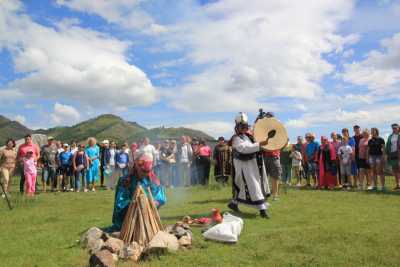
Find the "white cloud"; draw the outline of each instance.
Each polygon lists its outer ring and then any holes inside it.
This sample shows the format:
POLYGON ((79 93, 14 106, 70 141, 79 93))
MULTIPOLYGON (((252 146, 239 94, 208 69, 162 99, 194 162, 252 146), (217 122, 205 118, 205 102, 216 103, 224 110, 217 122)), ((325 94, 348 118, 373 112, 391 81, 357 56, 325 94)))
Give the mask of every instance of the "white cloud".
POLYGON ((22 3, 14 1, 2 1, 0 5, 0 49, 4 48, 10 51, 13 57, 15 71, 26 75, 22 78, 17 79, 7 85, 8 90, 1 90, 0 94, 13 93, 31 97, 57 99, 62 98, 80 102, 93 107, 99 107, 100 102, 102 108, 118 106, 130 107, 135 106, 144 106, 154 103, 157 99, 157 92, 144 72, 135 66, 126 62, 125 53, 130 44, 99 32, 77 26, 77 20, 64 21, 52 28, 41 25, 35 22, 23 12, 22 3))
POLYGON ((365 59, 359 62, 354 62, 350 64, 345 64, 345 69, 342 76, 345 81, 358 85, 365 85, 372 90, 379 90, 384 91, 388 88, 400 84, 400 33, 398 33, 389 38, 383 39, 381 42, 382 51, 376 50, 370 51, 365 59))
POLYGON ((156 35, 167 32, 167 28, 164 26, 156 23, 152 17, 141 8, 141 3, 144 1, 138 0, 95 0, 97 1, 89 0, 57 0, 57 4, 67 6, 72 9, 83 12, 100 16, 110 23, 118 24, 128 29, 140 30, 143 33, 151 35, 156 35))
POLYGON ((188 14, 175 27, 170 27, 170 31, 165 40, 165 45, 179 48, 186 52, 185 58, 195 65, 203 66, 201 71, 187 78, 184 85, 171 89, 170 99, 173 106, 184 111, 238 111, 261 106, 273 97, 284 97, 304 99, 312 99, 320 96, 325 93, 319 84, 324 76, 333 72, 335 67, 323 58, 324 54, 341 52, 350 44, 357 42, 359 37, 353 34, 342 36, 337 33, 339 25, 350 16, 353 6, 352 1, 342 0, 309 1, 306 6, 302 1, 275 1, 253 0, 250 5, 247 1, 226 1, 213 2, 198 8, 188 14))
POLYGON ((223 121, 208 121, 206 122, 195 122, 197 123, 184 124, 183 127, 199 130, 204 132, 216 138, 220 136, 225 136, 223 137, 229 138, 233 133, 234 124, 223 121))
POLYGON ((78 122, 79 121, 81 117, 79 113, 74 107, 67 105, 61 104, 57 102, 56 102, 54 106, 54 113, 50 115, 53 123, 57 125, 71 125, 78 122))
POLYGON ((16 121, 24 125, 26 123, 26 119, 25 116, 21 115, 16 115, 15 117, 15 121, 16 121))
POLYGON ((353 49, 348 49, 344 51, 342 55, 343 60, 344 59, 351 58, 354 54, 355 53, 353 49))
POLYGON ((331 125, 332 126, 336 125, 341 128, 344 125, 351 125, 358 124, 362 127, 384 127, 394 122, 400 121, 400 106, 396 105, 376 105, 370 108, 365 108, 353 111, 339 109, 322 112, 309 112, 297 119, 292 119, 287 121, 285 125, 289 128, 303 128, 323 126, 331 125))

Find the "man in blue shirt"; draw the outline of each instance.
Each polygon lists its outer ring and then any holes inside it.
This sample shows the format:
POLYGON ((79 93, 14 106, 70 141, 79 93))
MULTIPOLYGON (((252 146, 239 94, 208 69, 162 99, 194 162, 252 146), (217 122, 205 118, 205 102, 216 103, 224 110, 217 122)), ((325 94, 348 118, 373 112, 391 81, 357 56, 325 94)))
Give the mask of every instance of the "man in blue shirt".
POLYGON ((70 183, 70 191, 73 191, 74 186, 72 178, 72 160, 73 154, 70 152, 68 144, 64 144, 63 147, 63 151, 59 153, 58 158, 59 165, 62 177, 62 181, 61 185, 63 191, 66 191, 68 182, 70 183))
POLYGON ((317 177, 318 163, 317 165, 318 159, 318 155, 319 143, 315 141, 315 134, 311 133, 307 133, 306 136, 307 145, 306 146, 306 156, 307 170, 307 186, 311 186, 310 181, 310 176, 313 180, 313 183, 314 187, 317 187, 317 177))

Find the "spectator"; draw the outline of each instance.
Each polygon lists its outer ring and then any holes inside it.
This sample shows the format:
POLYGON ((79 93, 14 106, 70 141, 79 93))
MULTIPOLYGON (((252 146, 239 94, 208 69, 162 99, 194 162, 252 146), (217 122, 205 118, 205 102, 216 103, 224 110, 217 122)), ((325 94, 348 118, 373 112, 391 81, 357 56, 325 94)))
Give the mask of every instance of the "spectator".
POLYGON ((318 182, 319 188, 332 189, 336 186, 336 154, 335 147, 329 142, 327 137, 321 136, 321 145, 319 151, 319 184, 318 182))
POLYGON ((281 149, 280 154, 280 162, 282 169, 282 182, 285 184, 290 185, 291 181, 292 171, 291 173, 292 167, 292 158, 290 157, 291 149, 292 151, 291 145, 288 145, 281 149))
POLYGON ((291 145, 291 151, 290 155, 289 155, 292 160, 292 173, 293 173, 297 183, 296 182, 297 187, 300 187, 301 185, 301 176, 300 172, 302 167, 302 155, 300 151, 299 152, 294 144, 292 147, 291 145))
POLYGON ((226 185, 228 182, 229 176, 231 175, 232 161, 232 150, 230 146, 226 143, 224 137, 219 137, 218 140, 218 144, 214 147, 213 157, 215 161, 214 176, 216 180, 218 183, 222 183, 222 185, 226 185))
POLYGON ((66 191, 68 183, 70 184, 70 191, 73 191, 74 186, 74 182, 72 179, 72 162, 73 154, 69 151, 69 146, 66 142, 63 146, 64 149, 65 150, 58 155, 58 160, 61 172, 62 178, 61 186, 63 191, 66 191))
POLYGON ((41 150, 41 159, 43 166, 42 178, 42 182, 43 192, 46 192, 46 187, 47 185, 51 186, 51 191, 55 190, 57 186, 57 166, 58 150, 53 137, 49 136, 47 145, 44 145, 41 150))
POLYGON ((193 153, 191 145, 187 142, 187 140, 186 136, 182 136, 181 139, 180 145, 178 148, 177 158, 179 166, 178 169, 180 180, 183 186, 187 187, 190 186, 190 160, 192 159, 193 153))
POLYGON ((148 137, 144 137, 143 140, 142 144, 139 149, 143 153, 149 157, 153 162, 154 164, 155 151, 155 147, 151 144, 150 143, 150 139, 148 137))
POLYGON ((177 174, 177 152, 178 154, 177 144, 176 140, 171 140, 170 143, 170 148, 171 152, 170 159, 170 163, 171 179, 172 185, 176 187, 180 185, 179 178, 177 174))
POLYGON ((331 135, 332 142, 331 140, 331 142, 335 149, 336 159, 335 158, 336 166, 336 184, 339 186, 341 186, 340 166, 340 162, 338 154, 339 147, 341 146, 341 141, 337 133, 336 132, 332 132, 331 135))
MULTIPOLYGON (((107 175, 108 179, 109 179, 107 188, 113 190, 115 186, 116 180, 118 178, 116 174, 116 163, 117 147, 116 143, 113 140, 110 144, 110 147, 109 152, 110 158, 107 167, 107 175)), ((129 156, 128 159, 129 161, 129 156)))
POLYGON ((359 141, 358 150, 358 163, 357 165, 359 170, 358 179, 359 184, 358 185, 358 189, 363 190, 364 188, 364 177, 367 184, 370 184, 370 180, 369 169, 370 169, 369 164, 367 160, 367 155, 368 143, 370 139, 369 129, 365 129, 362 133, 363 138, 359 141))
POLYGON ((371 133, 372 137, 368 143, 367 156, 372 172, 372 182, 373 186, 367 189, 377 190, 377 176, 380 176, 381 190, 384 191, 385 189, 385 175, 383 170, 385 164, 384 160, 385 142, 379 135, 379 130, 376 128, 371 128, 371 133))
POLYGON ((302 161, 300 171, 300 176, 304 178, 306 181, 307 177, 307 164, 305 160, 306 158, 306 149, 307 143, 305 143, 302 136, 298 136, 297 138, 297 142, 295 145, 295 149, 301 153, 302 157, 302 161))
POLYGON ((349 131, 347 128, 343 128, 342 131, 343 138, 346 137, 348 138, 348 146, 349 144, 352 148, 353 153, 351 159, 351 175, 348 179, 349 186, 353 186, 354 185, 354 181, 356 181, 357 171, 357 167, 355 159, 355 153, 356 143, 354 138, 349 136, 349 131))
POLYGON ((170 144, 169 140, 164 140, 162 146, 160 150, 161 168, 161 176, 160 178, 162 183, 167 187, 173 187, 172 183, 171 168, 170 160, 171 160, 173 156, 170 148, 170 144))
POLYGON ((78 151, 78 147, 76 142, 74 140, 71 144, 70 151, 73 155, 78 151))
POLYGON ((319 143, 315 141, 315 135, 311 133, 307 133, 306 136, 307 145, 306 146, 306 152, 307 172, 307 186, 311 186, 310 181, 310 176, 313 180, 313 184, 316 189, 317 185, 317 169, 318 155, 319 143))
POLYGON ((199 145, 199 165, 200 163, 199 170, 199 180, 200 184, 204 185, 208 185, 209 183, 209 178, 211 163, 211 159, 212 153, 211 149, 206 143, 204 140, 200 140, 199 145))
POLYGON ((105 176, 108 176, 109 172, 108 168, 110 159, 111 157, 110 155, 109 140, 103 140, 100 147, 100 187, 104 187, 104 184, 105 176))
POLYGON ((360 141, 363 137, 362 135, 360 126, 356 125, 353 128, 354 134, 353 138, 354 142, 354 162, 357 170, 354 175, 353 187, 356 188, 357 188, 360 183, 360 179, 359 175, 360 169, 360 165, 363 163, 360 161, 359 154, 359 145, 360 141))
POLYGON ((86 174, 87 188, 93 192, 95 191, 95 182, 99 181, 100 176, 99 172, 100 162, 100 148, 96 145, 97 142, 95 138, 92 137, 88 139, 88 145, 85 150, 85 152, 89 159, 89 166, 86 174))
POLYGON ((11 180, 13 176, 15 169, 16 165, 17 155, 15 148, 15 141, 12 139, 8 139, 6 142, 6 146, 4 149, 0 150, 0 171, 4 188, 4 192, 1 197, 5 197, 5 193, 9 195, 11 191, 10 188, 11 180))
POLYGON ((88 192, 85 179, 85 174, 89 165, 89 159, 86 154, 85 152, 85 148, 83 144, 79 144, 77 152, 73 155, 72 163, 74 176, 75 180, 74 181, 74 186, 75 192, 80 192, 81 188, 81 184, 80 181, 82 181, 82 186, 84 190, 84 192, 88 192))
POLYGON ((35 155, 34 151, 30 150, 27 150, 25 154, 24 158, 22 159, 23 161, 25 181, 25 190, 26 196, 31 197, 33 197, 36 189, 35 187, 36 181, 37 171, 35 155))
POLYGON ((400 190, 400 126, 396 123, 391 125, 392 129, 392 134, 388 137, 386 147, 386 152, 388 159, 388 163, 392 170, 395 180, 396 185, 394 189, 395 190, 400 190))
POLYGON ((17 155, 17 159, 19 163, 21 176, 20 185, 20 193, 24 192, 25 182, 24 166, 23 161, 28 151, 32 151, 33 153, 33 158, 35 162, 39 159, 40 155, 40 149, 37 145, 32 142, 32 138, 30 134, 29 134, 25 136, 25 142, 19 147, 17 155))
POLYGON ((353 149, 349 144, 349 137, 345 135, 343 138, 343 140, 342 144, 339 148, 338 153, 340 161, 341 180, 344 187, 350 189, 351 185, 351 181, 349 178, 351 175, 351 164, 352 160, 351 160, 353 153, 353 149))
POLYGON ((161 143, 157 142, 155 146, 155 150, 154 165, 154 172, 157 177, 160 177, 161 169, 161 162, 160 155, 161 143))
POLYGON ((116 173, 115 175, 120 177, 127 176, 129 173, 129 153, 128 144, 126 143, 124 143, 121 148, 119 152, 117 153, 115 158, 116 168, 116 173))
POLYGON ((191 161, 192 162, 191 167, 191 185, 195 185, 199 184, 200 181, 199 176, 200 161, 199 160, 199 143, 197 139, 193 138, 192 142, 191 144, 193 153, 193 157, 191 161))

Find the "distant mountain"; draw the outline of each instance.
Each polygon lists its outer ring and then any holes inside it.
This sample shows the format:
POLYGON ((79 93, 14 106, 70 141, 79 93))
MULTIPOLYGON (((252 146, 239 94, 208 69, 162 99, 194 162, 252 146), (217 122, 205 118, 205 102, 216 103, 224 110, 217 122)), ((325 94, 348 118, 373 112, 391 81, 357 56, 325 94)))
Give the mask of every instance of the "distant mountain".
POLYGON ((128 122, 117 116, 109 114, 106 114, 80 123, 70 127, 59 127, 42 130, 44 129, 37 130, 36 133, 46 134, 47 135, 66 142, 77 141, 83 141, 92 136, 100 140, 106 139, 115 140, 119 142, 124 141, 131 136, 143 131, 147 129, 134 122, 128 122))
POLYGON ((8 138, 18 139, 22 138, 27 134, 34 132, 20 123, 16 121, 9 120, 9 119, 5 117, 0 115, 0 146, 1 146, 5 143, 8 138))
POLYGON ((148 129, 135 122, 126 121, 117 116, 109 114, 105 114, 69 127, 58 127, 47 129, 40 129, 33 132, 52 136, 59 140, 66 142, 77 141, 84 141, 89 137, 93 136, 100 141, 105 139, 114 140, 118 142, 122 142, 126 141, 130 143, 138 140, 146 136, 150 138, 153 141, 165 139, 178 139, 183 135, 204 139, 211 142, 214 138, 201 131, 181 127, 177 128, 167 128, 163 127, 148 129))

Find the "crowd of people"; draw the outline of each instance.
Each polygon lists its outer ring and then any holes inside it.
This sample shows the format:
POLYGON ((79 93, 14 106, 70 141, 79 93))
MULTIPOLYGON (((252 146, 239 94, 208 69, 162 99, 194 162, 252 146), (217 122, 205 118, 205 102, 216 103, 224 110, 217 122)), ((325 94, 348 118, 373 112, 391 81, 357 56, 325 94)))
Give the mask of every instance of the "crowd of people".
POLYGON ((103 140, 99 145, 94 137, 89 138, 86 143, 63 143, 49 136, 47 144, 41 147, 32 142, 32 135, 26 135, 24 143, 16 150, 14 139, 7 140, 5 148, 0 151, 0 164, 1 176, 5 192, 9 194, 11 190, 11 180, 14 174, 20 173, 19 192, 25 192, 27 196, 32 196, 40 188, 42 192, 51 191, 70 191, 81 192, 96 191, 96 185, 110 189, 114 189, 118 178, 127 175, 133 166, 135 155, 144 154, 152 160, 152 168, 164 186, 169 187, 200 185, 205 185, 209 183, 210 171, 213 156, 219 158, 226 166, 216 170, 216 178, 224 184, 228 183, 229 169, 229 149, 224 139, 220 138, 216 148, 217 152, 213 153, 209 145, 203 140, 186 136, 182 136, 179 141, 175 140, 163 140, 152 145, 147 137, 129 146, 127 142, 118 145, 115 141, 103 140))
MULTIPOLYGON (((8 140, 4 149, 0 151, 0 170, 5 192, 10 193, 10 181, 18 169, 20 176, 20 192, 25 192, 27 196, 33 196, 40 186, 42 192, 51 191, 96 191, 96 185, 114 190, 118 178, 127 174, 132 167, 135 157, 139 153, 147 155, 152 161, 152 168, 165 187, 174 187, 200 185, 205 185, 209 183, 211 165, 214 163, 214 176, 217 182, 226 185, 230 176, 234 176, 234 154, 232 140, 228 142, 222 137, 218 138, 218 142, 213 149, 203 140, 183 135, 179 140, 163 140, 152 145, 148 137, 130 145, 126 142, 118 145, 115 141, 103 140, 99 145, 95 138, 89 138, 86 144, 74 142, 67 144, 48 136, 48 143, 40 148, 32 142, 31 135, 26 135, 24 143, 15 151, 15 140, 8 140)), ((313 133, 306 133, 305 140, 299 135, 296 143, 275 151, 261 151, 266 173, 271 184, 271 193, 273 200, 279 199, 279 184, 284 183, 289 185, 331 189, 337 188, 377 190, 379 184, 381 190, 386 190, 385 177, 385 166, 392 170, 396 184, 394 190, 400 190, 400 129, 398 124, 392 124, 392 133, 386 141, 380 136, 377 128, 363 130, 357 125, 353 127, 354 135, 350 136, 349 129, 342 129, 341 134, 333 132, 330 139, 322 135, 320 144, 313 133)))
POLYGON ((388 137, 386 141, 381 137, 377 128, 365 129, 361 130, 360 126, 356 125, 353 127, 354 135, 352 136, 347 128, 342 129, 341 134, 332 131, 330 139, 324 136, 320 137, 321 143, 317 142, 315 134, 309 133, 305 134, 305 142, 300 135, 297 139, 297 143, 283 149, 280 155, 283 176, 282 181, 288 184, 292 184, 292 178, 294 178, 293 184, 299 186, 307 186, 322 189, 329 189, 340 188, 360 190, 387 190, 385 178, 385 170, 391 171, 395 179, 395 186, 393 190, 400 190, 400 140, 399 136, 400 128, 398 123, 391 124, 392 132, 388 137))

